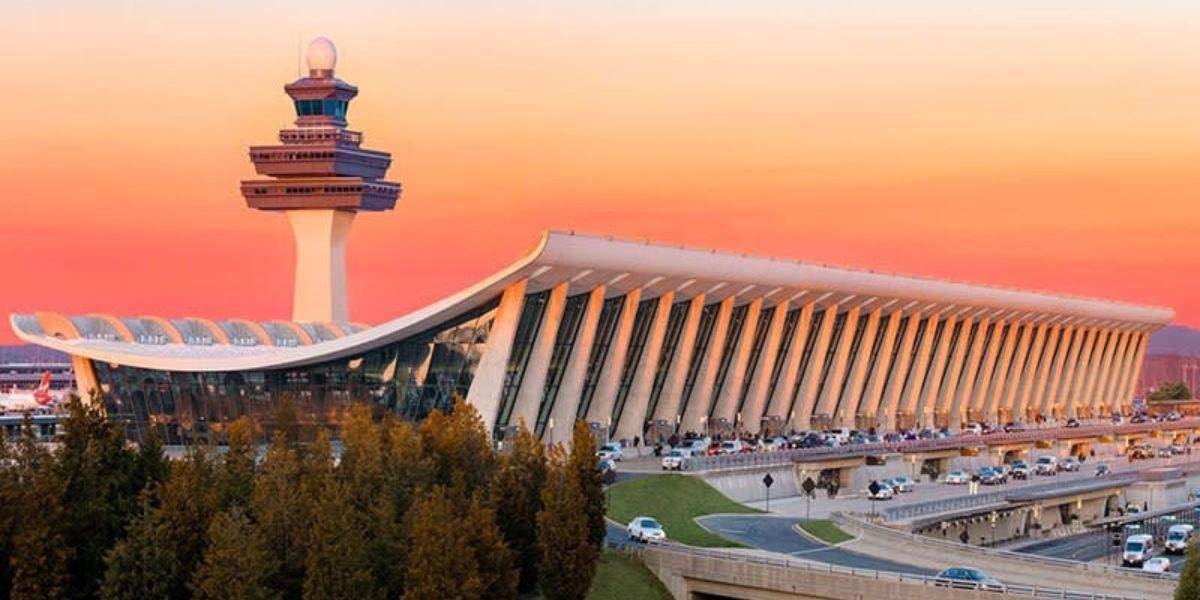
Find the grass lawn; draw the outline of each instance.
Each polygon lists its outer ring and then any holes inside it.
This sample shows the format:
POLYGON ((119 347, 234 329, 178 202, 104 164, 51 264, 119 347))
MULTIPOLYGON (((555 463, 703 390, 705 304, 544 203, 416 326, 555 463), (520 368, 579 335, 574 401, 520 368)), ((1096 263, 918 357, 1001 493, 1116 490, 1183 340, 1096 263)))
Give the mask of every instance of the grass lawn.
POLYGON ((636 558, 616 551, 606 550, 601 555, 597 573, 586 600, 670 600, 671 596, 659 580, 636 558))
POLYGON ((699 478, 682 475, 667 474, 637 478, 612 486, 609 490, 608 516, 624 525, 637 516, 648 516, 656 518, 664 526, 668 539, 689 545, 707 547, 739 547, 740 545, 709 532, 698 525, 694 519, 701 516, 719 513, 758 513, 762 512, 731 501, 699 478))
POLYGON ((853 539, 853 536, 840 529, 831 520, 811 520, 801 522, 799 526, 809 534, 829 544, 836 544, 853 539))

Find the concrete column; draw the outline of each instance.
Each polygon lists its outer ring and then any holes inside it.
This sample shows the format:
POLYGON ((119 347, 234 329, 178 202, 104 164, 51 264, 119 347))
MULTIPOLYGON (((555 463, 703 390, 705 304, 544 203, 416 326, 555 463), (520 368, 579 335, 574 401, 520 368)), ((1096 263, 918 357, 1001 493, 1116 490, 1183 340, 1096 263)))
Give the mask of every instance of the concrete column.
MULTIPOLYGON (((936 412, 938 408, 937 404, 943 375, 948 367, 951 352, 950 343, 953 337, 957 319, 957 315, 950 315, 945 320, 941 336, 934 349, 932 361, 927 369, 927 375, 921 390, 916 411, 920 419, 927 419, 936 412)), ((927 427, 933 427, 935 422, 928 420, 921 421, 927 427)), ((969 326, 969 321, 965 324, 969 326)))
POLYGON ((999 403, 1008 378, 1008 373, 1016 348, 1017 339, 1026 336, 1028 325, 1021 323, 1014 323, 1010 328, 1009 333, 998 356, 998 363, 991 377, 991 384, 988 389, 987 402, 984 408, 984 418, 999 421, 998 415, 999 403))
POLYGON ((856 417, 861 414, 863 410, 864 384, 867 370, 875 343, 882 312, 880 308, 869 313, 864 331, 857 350, 857 356, 853 356, 845 392, 839 400, 839 412, 845 415, 844 419, 839 421, 839 425, 845 427, 854 427, 856 423, 856 417))
POLYGON ((1074 346, 1077 338, 1076 328, 1073 324, 1061 328, 1056 354, 1047 377, 1046 391, 1039 400, 1041 413, 1048 418, 1052 415, 1052 410, 1058 401, 1059 390, 1063 379, 1067 357, 1074 346))
POLYGON ((1044 393, 1054 357, 1054 352, 1061 333, 1061 326, 1054 325, 1048 328, 1043 340, 1041 349, 1038 355, 1038 361, 1030 380, 1031 384, 1029 389, 1024 393, 1021 402, 1022 413, 1032 408, 1035 412, 1040 412, 1041 406, 1041 400, 1044 393))
POLYGON ((322 210, 285 210, 292 228, 296 251, 292 321, 299 322, 349 322, 349 315, 345 269, 345 241, 356 213, 352 211, 322 210))
POLYGON ((753 339, 762 305, 762 298, 756 298, 749 304, 739 338, 735 342, 734 353, 723 383, 722 389, 714 391, 718 394, 718 401, 714 416, 727 419, 731 422, 735 422, 740 416, 738 412, 738 404, 749 356, 752 351, 753 339))
POLYGON ((1030 349, 1035 339, 1044 334, 1044 325, 1036 325, 1030 323, 1023 330, 1013 362, 1011 366, 1008 379, 999 408, 1008 410, 1010 420, 1019 421, 1024 421, 1024 415, 1014 414, 1019 392, 1024 382, 1025 374, 1025 366, 1029 358, 1030 349))
POLYGON ((743 428, 755 433, 760 431, 762 419, 765 415, 766 395, 769 388, 773 369, 781 345, 783 329, 790 303, 784 299, 776 305, 768 330, 761 355, 748 390, 743 409, 743 428))
POLYGON ((971 339, 971 331, 976 325, 974 316, 964 318, 960 331, 958 339, 952 351, 944 378, 945 384, 941 388, 936 396, 934 408, 935 412, 945 411, 947 415, 947 419, 950 427, 958 427, 964 419, 956 418, 956 393, 961 374, 964 369, 964 362, 969 346, 975 345, 971 339))
POLYGON ((811 418, 815 404, 817 387, 823 368, 823 364, 827 353, 831 335, 838 308, 838 304, 831 304, 825 311, 809 361, 801 380, 801 388, 795 406, 796 413, 794 423, 788 423, 798 429, 809 429, 811 425, 811 418))
POLYGON ((1140 335, 1131 367, 1128 380, 1122 398, 1118 401, 1122 407, 1131 405, 1137 382, 1140 375, 1142 365, 1149 337, 1148 333, 1142 332, 1140 335))
POLYGON ((569 283, 564 281, 552 289, 543 313, 537 336, 533 343, 509 423, 511 425, 523 424, 529 430, 534 431, 539 408, 545 392, 545 383, 551 357, 564 310, 569 283))
POLYGON ((86 405, 92 398, 98 398, 101 391, 91 360, 78 355, 71 355, 72 368, 74 373, 76 390, 86 405))
POLYGON ((805 343, 809 334, 815 304, 810 302, 802 307, 784 362, 783 370, 773 392, 772 398, 769 399, 768 415, 781 417, 785 422, 789 420, 793 393, 798 375, 798 368, 803 352, 805 343))
POLYGON ((500 401, 510 353, 523 307, 527 280, 523 279, 506 287, 502 294, 488 338, 487 346, 481 357, 468 392, 466 401, 474 406, 479 413, 489 434, 494 430, 500 406, 500 401))
POLYGON ((683 329, 675 352, 668 369, 660 395, 654 419, 666 420, 676 425, 681 393, 694 350, 700 318, 705 302, 705 294, 701 293, 693 298, 690 302, 683 329))
MULTIPOLYGON (((1012 328, 1005 320, 1001 319, 996 322, 991 339, 990 339, 982 362, 979 366, 980 372, 975 383, 969 408, 979 413, 984 413, 987 403, 988 393, 993 375, 995 371, 996 360, 1001 350, 1004 333, 1004 327, 1008 324, 1012 328)), ((991 415, 981 414, 982 420, 988 420, 991 415)), ((1015 332, 1010 332, 1009 336, 1014 336, 1015 332)))
POLYGON ((583 384, 586 377, 587 364, 595 339, 600 315, 604 304, 606 288, 603 284, 590 291, 586 309, 573 347, 567 361, 557 393, 551 413, 556 425, 548 442, 553 444, 570 440, 575 421, 580 418, 579 414, 583 384))
POLYGON ((882 333, 882 339, 878 355, 875 364, 870 373, 866 374, 866 384, 863 397, 860 403, 859 411, 871 415, 875 422, 879 423, 880 400, 883 394, 883 387, 891 366, 893 349, 899 341, 899 324, 903 317, 903 311, 898 309, 890 313, 887 325, 882 333))
POLYGON ((917 423, 921 423, 924 415, 917 414, 918 402, 926 373, 930 366, 934 338, 937 334, 937 327, 941 318, 940 312, 936 312, 930 315, 927 325, 918 347, 915 362, 912 366, 909 381, 904 392, 901 405, 901 412, 913 414, 917 423))
POLYGON ((1104 353, 1104 359, 1100 364, 1100 372, 1096 379, 1096 391, 1092 391, 1092 400, 1091 409, 1093 415, 1098 415, 1101 408, 1108 410, 1112 405, 1109 392, 1116 377, 1112 373, 1120 368, 1117 363, 1129 339, 1128 331, 1114 330, 1109 342, 1109 352, 1104 353))
POLYGON ((1115 384, 1113 388, 1109 402, 1111 409, 1115 412, 1120 409, 1124 400, 1123 396, 1130 372, 1139 339, 1141 334, 1135 330, 1128 332, 1128 339, 1122 355, 1120 367, 1115 384))
POLYGON ((1076 405, 1082 401, 1082 396, 1085 386, 1089 362, 1099 332, 1098 328, 1093 326, 1086 331, 1081 349, 1077 356, 1075 367, 1069 371, 1070 385, 1064 385, 1064 391, 1069 390, 1065 407, 1067 417, 1076 417, 1076 405))
POLYGON ((618 324, 596 383, 589 409, 587 421, 601 423, 610 428, 612 421, 612 414, 622 369, 628 349, 634 320, 641 297, 642 290, 638 288, 630 291, 626 294, 618 324))
POLYGON ((846 365, 850 348, 857 333, 857 325, 860 313, 860 307, 855 306, 848 311, 842 330, 838 337, 837 344, 830 367, 830 371, 826 379, 826 383, 817 400, 816 414, 829 414, 833 422, 838 422, 839 415, 835 414, 837 407, 842 381, 846 372, 846 365))
POLYGON ((730 297, 722 301, 719 307, 711 339, 706 350, 706 356, 701 358, 702 362, 684 414, 682 427, 686 430, 700 432, 706 429, 716 372, 719 366, 720 357, 727 335, 731 320, 734 298, 730 297))
POLYGON ((1108 353, 1111 342, 1111 331, 1106 327, 1099 330, 1089 361, 1079 402, 1084 410, 1089 410, 1094 400, 1094 393, 1095 387, 1104 357, 1108 353))
POLYGON ((668 291, 659 297, 654 320, 638 364, 632 366, 636 370, 623 406, 622 414, 613 420, 619 422, 615 436, 618 439, 631 439, 635 436, 642 436, 646 420, 650 393, 657 368, 671 308, 674 298, 674 291, 668 291))
POLYGON ((951 416, 950 420, 952 424, 966 423, 968 417, 967 412, 970 407, 970 402, 979 366, 985 346, 988 328, 991 323, 989 317, 983 317, 977 327, 975 337, 972 341, 962 370, 953 384, 950 395, 952 401, 951 416))
POLYGON ((885 409, 880 412, 878 421, 881 427, 887 430, 894 429, 905 378, 907 371, 912 360, 911 354, 916 332, 922 319, 922 313, 918 312, 911 315, 896 355, 881 402, 885 409))

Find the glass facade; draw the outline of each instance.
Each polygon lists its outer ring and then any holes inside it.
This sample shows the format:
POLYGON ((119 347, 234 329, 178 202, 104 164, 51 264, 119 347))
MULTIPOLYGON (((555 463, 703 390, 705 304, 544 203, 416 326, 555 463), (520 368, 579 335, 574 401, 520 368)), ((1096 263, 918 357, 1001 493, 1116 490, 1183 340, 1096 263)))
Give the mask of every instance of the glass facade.
POLYGON ((734 307, 731 314, 730 322, 727 332, 708 408, 707 415, 712 418, 733 357, 744 327, 748 311, 748 305, 734 307))
POLYGON ((589 356, 576 419, 585 419, 588 413, 600 375, 619 324, 625 301, 625 295, 605 299, 602 306, 591 351, 589 356))
POLYGON ((503 437, 499 433, 507 426, 520 424, 509 423, 534 344, 541 327, 545 310, 549 300, 550 290, 526 295, 508 359, 508 364, 502 389, 500 406, 496 424, 497 438, 503 437))
POLYGON ((294 102, 297 116, 332 116, 336 118, 344 120, 347 114, 348 102, 334 99, 313 99, 309 100, 295 100, 294 102))
POLYGON ((590 294, 586 293, 566 298, 563 312, 557 332, 548 368, 543 396, 539 408, 535 429, 539 437, 543 433, 556 400, 557 393, 569 359, 577 338, 589 301, 590 294))
POLYGON ((672 360, 678 347, 691 301, 675 302, 671 307, 661 350, 653 382, 646 414, 646 420, 652 419, 656 412, 658 404, 672 360))
POLYGON ((627 398, 656 316, 659 303, 659 298, 652 298, 640 302, 635 314, 630 341, 622 370, 612 415, 612 422, 614 429, 619 423, 622 415, 625 402, 627 398))
MULTIPOLYGON (((776 307, 769 307, 761 310, 753 337, 748 362, 739 396, 736 412, 741 413, 744 407, 745 402, 764 349, 767 336, 776 307)), ((747 417, 756 422, 761 415, 750 415, 747 417)))
POLYGON ((800 307, 792 310, 786 315, 781 334, 781 342, 774 361, 764 402, 764 413, 769 410, 771 401, 787 360, 795 332, 798 325, 802 310, 800 307))
POLYGON ((852 369, 861 350, 862 340, 866 332, 869 315, 863 314, 858 318, 854 335, 848 350, 845 370, 837 395, 837 401, 833 410, 833 415, 839 415, 844 406, 852 411, 857 409, 858 403, 858 390, 851 390, 851 396, 847 398, 847 389, 851 387, 852 369))
POLYGON ((681 397, 676 418, 681 419, 687 409, 702 364, 707 356, 717 316, 719 312, 719 303, 704 305, 701 311, 697 328, 697 333, 681 393, 681 397))
MULTIPOLYGON (((888 364, 889 366, 886 372, 880 389, 886 393, 891 382, 893 374, 897 372, 897 360, 900 355, 900 350, 903 345, 901 341, 904 337, 910 324, 911 317, 905 316, 900 319, 888 364)), ((886 405, 881 405, 882 410, 886 405)))
POLYGON ((795 407, 800 391, 805 380, 806 372, 814 351, 814 347, 826 313, 822 311, 813 314, 798 368, 797 375, 793 388, 786 418, 790 419, 795 407))
POLYGON ((377 416, 387 412, 418 421, 434 409, 449 410, 456 396, 465 398, 481 355, 485 351, 498 303, 498 299, 442 325, 356 356, 303 367, 270 370, 227 372, 173 372, 114 365, 98 361, 92 363, 110 417, 125 425, 130 440, 142 441, 152 428, 166 444, 225 443, 225 425, 243 416, 251 417, 260 440, 267 440, 274 426, 277 404, 286 396, 295 408, 303 431, 314 436, 317 429, 328 429, 335 440, 348 418, 352 404, 369 404, 377 416))

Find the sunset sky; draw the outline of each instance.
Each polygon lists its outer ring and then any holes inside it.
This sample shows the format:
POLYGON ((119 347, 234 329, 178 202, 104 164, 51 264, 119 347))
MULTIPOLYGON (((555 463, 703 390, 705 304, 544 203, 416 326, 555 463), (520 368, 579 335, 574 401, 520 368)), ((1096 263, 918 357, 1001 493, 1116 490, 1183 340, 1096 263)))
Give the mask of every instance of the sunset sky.
MULTIPOLYGON (((246 147, 270 142, 293 118, 281 85, 297 77, 298 40, 326 34, 339 48, 338 76, 361 88, 348 114, 352 129, 365 131, 365 146, 393 152, 391 177, 406 188, 395 212, 359 216, 348 249, 352 314, 356 321, 379 323, 464 287, 526 253, 545 228, 568 229, 727 250, 1164 305, 1176 308, 1179 324, 1200 324, 1200 1, 1089 1, 610 1, 597 2, 0 0, 4 91, 0 96, 0 250, 4 278, 0 314, 41 310, 271 319, 290 316, 292 243, 285 217, 246 209, 237 182, 253 174, 246 147)), ((0 343, 17 341, 5 322, 0 343)))

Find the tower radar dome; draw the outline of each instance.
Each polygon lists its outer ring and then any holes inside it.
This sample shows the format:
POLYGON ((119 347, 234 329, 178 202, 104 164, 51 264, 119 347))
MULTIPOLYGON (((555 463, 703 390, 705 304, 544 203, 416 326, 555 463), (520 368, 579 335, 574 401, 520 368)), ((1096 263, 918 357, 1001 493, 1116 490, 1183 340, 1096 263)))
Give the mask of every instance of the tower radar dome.
POLYGON ((311 73, 315 75, 325 75, 332 74, 336 66, 337 58, 337 51, 332 41, 325 37, 316 37, 308 46, 305 55, 306 64, 311 73))

